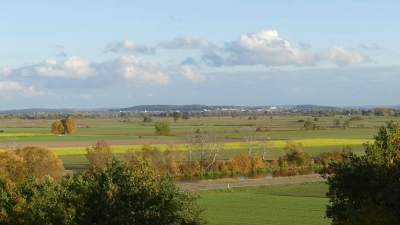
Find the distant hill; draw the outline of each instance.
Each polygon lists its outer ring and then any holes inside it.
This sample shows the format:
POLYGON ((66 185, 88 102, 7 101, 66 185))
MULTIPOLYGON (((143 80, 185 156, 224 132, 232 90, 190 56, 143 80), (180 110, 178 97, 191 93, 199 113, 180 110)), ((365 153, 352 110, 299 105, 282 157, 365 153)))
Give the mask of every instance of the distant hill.
POLYGON ((340 109, 340 107, 325 106, 315 105, 298 105, 294 108, 296 109, 307 110, 327 110, 340 109))
POLYGON ((138 105, 140 106, 135 106, 127 108, 115 109, 109 110, 112 111, 203 111, 204 109, 208 110, 212 110, 224 108, 233 108, 236 106, 216 106, 196 105, 138 105))

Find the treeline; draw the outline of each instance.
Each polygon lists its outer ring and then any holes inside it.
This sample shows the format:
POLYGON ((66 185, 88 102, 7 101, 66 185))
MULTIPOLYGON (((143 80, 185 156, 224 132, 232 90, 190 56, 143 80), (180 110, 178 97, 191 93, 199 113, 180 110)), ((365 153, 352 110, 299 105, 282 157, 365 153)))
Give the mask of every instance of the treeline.
POLYGON ((335 108, 331 109, 307 109, 285 108, 274 110, 247 110, 241 111, 237 110, 233 110, 187 111, 183 110, 177 111, 149 112, 141 111, 82 111, 72 111, 68 113, 58 112, 46 112, 24 113, 0 113, 0 119, 61 119, 71 115, 75 119, 85 119, 108 118, 123 118, 126 122, 131 118, 157 117, 166 118, 172 118, 176 119, 176 113, 180 113, 179 119, 183 119, 207 117, 216 117, 249 118, 256 118, 262 116, 266 116, 270 117, 275 115, 286 116, 300 116, 300 115, 317 117, 341 115, 364 116, 400 116, 400 108, 391 108, 379 107, 381 108, 363 109, 339 109, 335 108))
MULTIPOLYGON (((55 224, 59 225, 66 224, 75 224, 80 225, 93 224, 205 224, 203 211, 196 203, 197 197, 189 192, 180 192, 170 176, 160 174, 155 170, 151 161, 142 157, 137 157, 124 163, 113 157, 103 160, 100 166, 90 165, 86 171, 65 174, 61 161, 47 147, 28 147, 26 148, 0 153, 0 224, 55 224)), ((108 147, 101 143, 97 147, 108 147)), ((88 155, 95 153, 88 151, 88 155)), ((96 158, 101 158, 101 153, 96 158)))

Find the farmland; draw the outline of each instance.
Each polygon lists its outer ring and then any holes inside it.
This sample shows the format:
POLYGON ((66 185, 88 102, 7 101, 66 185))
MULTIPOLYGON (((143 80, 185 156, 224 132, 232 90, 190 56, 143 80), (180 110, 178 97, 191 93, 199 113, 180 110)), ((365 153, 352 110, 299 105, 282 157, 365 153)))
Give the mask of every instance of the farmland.
POLYGON ((220 159, 228 159, 234 157, 240 152, 246 149, 240 129, 244 126, 250 126, 254 128, 261 128, 270 137, 268 158, 277 158, 285 153, 283 149, 287 140, 294 140, 301 141, 305 151, 311 155, 317 155, 322 152, 341 148, 346 145, 352 146, 355 152, 362 153, 362 143, 371 140, 377 129, 387 121, 394 119, 394 117, 365 117, 361 120, 352 122, 349 129, 333 128, 332 124, 334 119, 339 119, 342 123, 351 117, 346 116, 320 117, 317 123, 321 130, 303 130, 303 121, 312 117, 304 116, 261 116, 254 120, 249 120, 245 117, 209 117, 191 118, 187 120, 180 120, 175 123, 172 118, 155 118, 153 122, 146 123, 142 122, 142 118, 132 118, 127 122, 117 118, 75 119, 78 128, 77 132, 69 135, 51 135, 50 128, 53 120, 28 120, 4 119, 0 120, 0 129, 5 131, 0 134, 0 149, 6 149, 10 141, 15 142, 20 146, 35 145, 45 145, 49 147, 64 160, 65 165, 74 164, 74 157, 83 164, 84 162, 80 157, 85 154, 85 147, 90 146, 97 140, 107 140, 114 150, 114 154, 123 154, 129 149, 138 149, 143 143, 149 143, 156 146, 162 151, 168 143, 174 143, 181 144, 181 151, 186 152, 185 139, 187 134, 193 133, 198 128, 223 136, 225 141, 224 150, 221 155, 220 159), (171 123, 171 135, 165 136, 158 136, 154 134, 154 123, 165 119, 171 123))

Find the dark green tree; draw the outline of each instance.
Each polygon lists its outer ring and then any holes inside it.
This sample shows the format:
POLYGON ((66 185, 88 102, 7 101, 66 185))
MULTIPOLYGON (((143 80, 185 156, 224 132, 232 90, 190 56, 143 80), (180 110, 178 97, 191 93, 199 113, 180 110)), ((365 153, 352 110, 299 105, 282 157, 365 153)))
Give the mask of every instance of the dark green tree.
POLYGON ((331 205, 327 205, 326 216, 332 219, 332 224, 400 224, 400 194, 399 190, 400 184, 400 127, 398 122, 391 121, 379 129, 378 135, 374 136, 375 141, 372 143, 364 143, 365 155, 359 156, 350 151, 342 153, 343 161, 330 163, 328 167, 321 172, 323 177, 326 178, 329 185, 329 191, 327 194, 330 200, 331 205))
POLYGON ((190 118, 190 116, 188 112, 184 112, 182 116, 182 119, 187 120, 191 119, 190 118))
POLYGON ((174 112, 173 115, 175 124, 177 121, 178 120, 180 120, 178 119, 182 117, 182 113, 178 111, 174 112))

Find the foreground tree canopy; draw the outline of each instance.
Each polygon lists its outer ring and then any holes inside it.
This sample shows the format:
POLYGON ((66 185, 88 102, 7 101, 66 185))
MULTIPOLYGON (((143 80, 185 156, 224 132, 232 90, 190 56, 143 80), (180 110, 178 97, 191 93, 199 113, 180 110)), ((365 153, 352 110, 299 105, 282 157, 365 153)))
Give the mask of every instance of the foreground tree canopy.
POLYGON ((188 192, 180 192, 169 176, 160 175, 153 167, 148 160, 139 157, 129 164, 121 163, 115 158, 109 161, 104 167, 82 172, 70 174, 58 180, 54 180, 50 177, 40 179, 28 174, 21 183, 15 183, 6 178, 0 178, 0 224, 80 224, 84 225, 91 224, 102 224, 106 225, 117 224, 205 224, 202 214, 203 210, 197 206, 196 201, 197 197, 188 192))
POLYGON ((323 176, 327 179, 329 186, 329 191, 326 196, 330 198, 331 205, 327 206, 326 216, 332 219, 332 224, 373 224, 377 225, 382 224, 400 224, 400 193, 399 189, 400 185, 400 126, 398 122, 390 121, 387 125, 380 128, 378 134, 374 137, 375 141, 372 143, 364 143, 365 155, 358 156, 351 152, 346 150, 342 153, 343 161, 330 163, 328 168, 323 171, 323 176))

